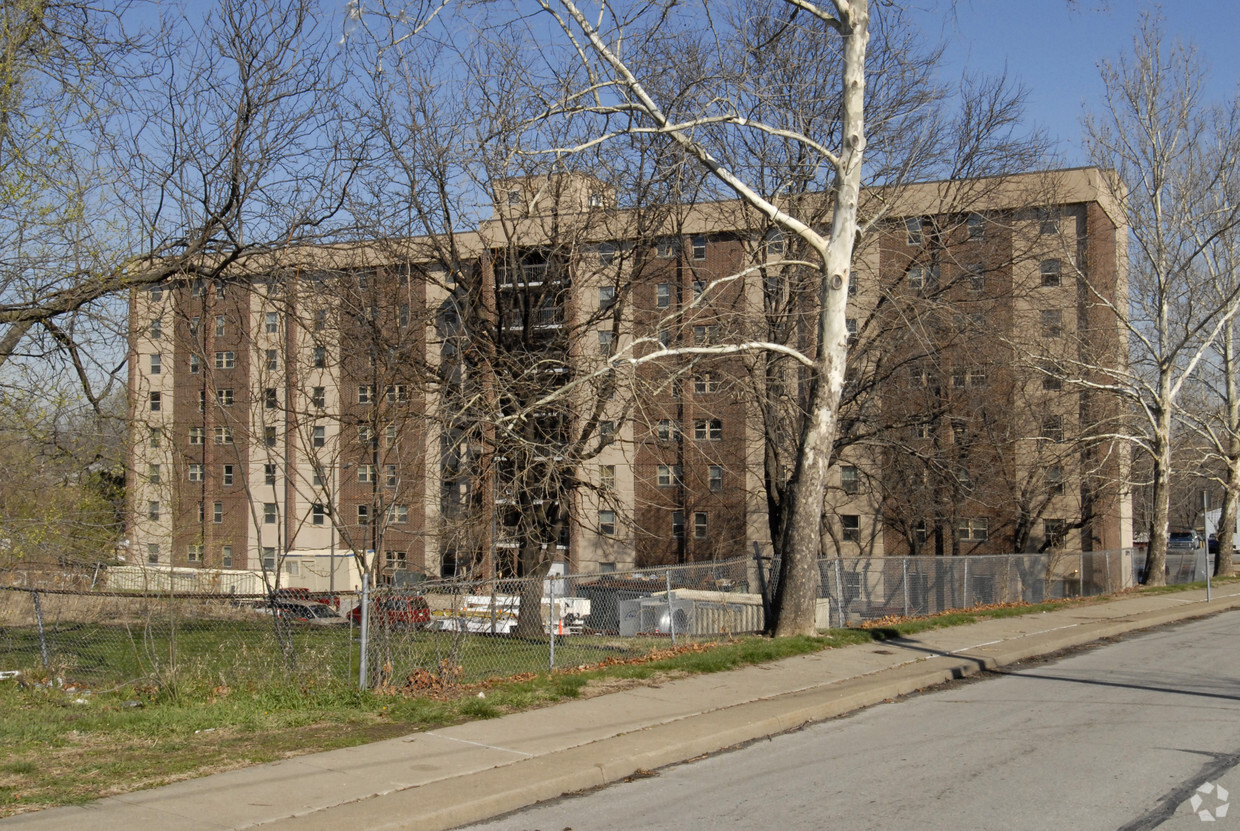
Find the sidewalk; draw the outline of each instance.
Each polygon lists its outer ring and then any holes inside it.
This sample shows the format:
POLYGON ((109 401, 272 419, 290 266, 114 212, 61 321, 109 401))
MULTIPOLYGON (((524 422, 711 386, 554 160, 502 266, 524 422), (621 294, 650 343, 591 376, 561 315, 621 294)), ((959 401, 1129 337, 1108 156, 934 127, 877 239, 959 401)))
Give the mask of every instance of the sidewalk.
POLYGON ((712 675, 702 675, 395 739, 247 768, 73 807, 51 809, 0 821, 2 828, 202 831, 224 829, 412 829, 438 831, 487 818, 566 793, 617 781, 638 771, 660 767, 835 716, 960 677, 1124 633, 1240 607, 1240 586, 1233 584, 1216 591, 1207 605, 1204 590, 1129 598, 1063 610, 930 631, 911 638, 848 647, 712 675))

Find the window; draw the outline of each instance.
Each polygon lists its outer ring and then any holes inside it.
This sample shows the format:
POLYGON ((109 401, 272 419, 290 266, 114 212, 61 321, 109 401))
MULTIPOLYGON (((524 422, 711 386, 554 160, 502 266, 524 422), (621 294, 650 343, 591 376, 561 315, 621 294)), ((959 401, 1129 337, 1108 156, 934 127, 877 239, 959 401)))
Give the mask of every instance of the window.
POLYGON ((660 329, 658 333, 658 340, 661 347, 668 348, 671 344, 672 339, 670 330, 666 329, 660 329))
POLYGON ((233 369, 235 365, 235 352, 231 351, 217 351, 214 355, 214 365, 217 370, 233 369))
POLYGON ((204 428, 198 427, 191 427, 189 430, 189 436, 188 440, 190 445, 204 445, 204 428))
POLYGON ((1049 494, 1054 495, 1062 495, 1065 491, 1065 480, 1064 471, 1061 466, 1052 466, 1047 469, 1046 476, 1047 489, 1049 494))
POLYGON ((206 407, 206 390, 198 390, 198 400, 197 411, 200 413, 205 413, 206 407))
POLYGON ((264 388, 264 405, 266 409, 276 409, 278 405, 277 389, 273 388, 264 388))
POLYGON ((694 539, 706 539, 708 536, 708 514, 705 512, 694 512, 693 516, 694 534, 694 539))
POLYGON ((150 320, 149 333, 151 339, 160 339, 162 336, 162 321, 158 318, 150 320))
POLYGON ((935 265, 927 266, 912 266, 908 269, 907 278, 909 289, 916 291, 934 291, 937 287, 940 274, 939 266, 935 265))
POLYGON ((149 431, 149 440, 148 445, 152 448, 159 448, 162 443, 162 432, 161 428, 155 427, 151 427, 149 431))
POLYGON ((662 309, 671 307, 671 284, 667 283, 661 283, 656 285, 656 307, 662 309))
POLYGON ((389 423, 385 425, 384 432, 384 436, 386 444, 389 448, 393 448, 397 446, 398 442, 398 431, 396 423, 389 423))
POLYGON ((674 440, 679 440, 680 436, 679 424, 667 419, 663 419, 658 422, 656 429, 657 439, 661 442, 666 442, 674 440))
POLYGON ((857 543, 860 541, 860 534, 859 515, 844 514, 846 515, 840 515, 841 529, 841 537, 843 541, 857 543))
POLYGON ((1041 262, 1040 266, 1041 284, 1044 287, 1057 287, 1062 284, 1061 265, 1061 261, 1057 259, 1050 259, 1041 262))
POLYGON ((856 318, 851 318, 846 318, 846 331, 850 341, 856 337, 858 330, 858 323, 856 318))
POLYGON ((699 419, 694 421, 694 436, 696 440, 718 440, 722 439, 722 423, 721 419, 699 419))
POLYGON ((986 386, 988 382, 988 377, 986 368, 982 367, 972 367, 967 370, 967 377, 968 385, 972 388, 981 388, 986 386))
POLYGON ((409 304, 401 304, 398 308, 397 320, 399 328, 403 329, 409 327, 410 317, 410 308, 409 304))
POLYGON ((610 443, 614 441, 615 433, 615 422, 609 420, 599 422, 599 434, 604 443, 610 443))
POLYGON ((264 465, 264 481, 265 485, 276 485, 276 464, 269 463, 264 465))
POLYGON ((150 543, 147 545, 148 557, 148 563, 155 564, 160 561, 160 546, 156 543, 150 543))
POLYGON ((1045 338, 1059 338, 1063 335, 1062 310, 1055 310, 1043 310, 1040 312, 1042 336, 1045 338))
POLYGON ((368 425, 359 425, 358 432, 359 442, 363 448, 370 448, 375 446, 375 436, 373 428, 368 425))
POLYGON ((784 254, 786 249, 785 236, 782 230, 778 228, 772 228, 766 232, 764 242, 766 250, 769 255, 779 256, 784 254))
POLYGON ((705 345, 718 342, 719 338, 719 326, 715 325, 697 325, 693 327, 693 339, 694 345, 705 345))
POLYGON ((214 524, 221 524, 223 521, 223 506, 221 501, 214 501, 212 509, 212 520, 214 524))
POLYGON ((708 466, 708 475, 709 489, 713 492, 721 492, 723 489, 723 470, 722 466, 714 465, 708 466))
POLYGON ((319 346, 313 347, 312 362, 313 368, 324 368, 326 365, 326 352, 325 347, 319 346))
POLYGON ((905 219, 905 225, 906 241, 909 246, 918 246, 922 245, 923 239, 923 221, 921 217, 910 217, 905 219))
POLYGON ((277 443, 277 431, 275 426, 264 426, 264 445, 269 448, 274 448, 277 443))
POLYGON ((666 487, 679 486, 683 483, 683 479, 681 466, 677 465, 657 465, 657 482, 660 487, 666 487))
POLYGON ((976 293, 982 293, 985 289, 985 266, 981 263, 974 263, 965 266, 965 274, 969 282, 969 288, 976 293))
POLYGON ((161 480, 161 466, 158 464, 148 464, 148 482, 151 484, 160 484, 161 480))
POLYGON ((218 404, 223 407, 230 407, 234 405, 235 399, 233 388, 221 388, 216 390, 216 396, 218 404))
POLYGON ((1040 366, 1042 377, 1042 389, 1049 391, 1058 391, 1062 389, 1062 368, 1052 363, 1045 363, 1040 366))
POLYGON ((235 466, 231 464, 224 464, 222 471, 222 484, 226 486, 232 486, 235 481, 235 466))
POLYGON ((692 258, 695 260, 704 260, 706 257, 706 249, 707 245, 705 236, 701 235, 696 235, 691 238, 691 244, 692 258))
POLYGON ((384 466, 384 485, 388 488, 394 488, 398 487, 399 481, 399 475, 397 466, 393 464, 388 464, 384 466))
POLYGON ((613 331, 600 331, 596 334, 598 335, 599 351, 602 356, 606 357, 612 354, 614 335, 613 331))
POLYGON ((1051 235, 1059 233, 1059 214, 1058 209, 1050 207, 1044 207, 1038 209, 1036 218, 1039 224, 1039 232, 1043 235, 1051 235))
POLYGON ((374 398, 374 389, 373 385, 360 385, 358 388, 357 400, 359 404, 369 404, 373 402, 374 398))
POLYGON ((276 551, 274 547, 262 547, 262 565, 265 570, 274 570, 276 567, 276 551))
POLYGON ((326 519, 326 511, 325 506, 321 503, 314 503, 312 507, 312 524, 316 526, 324 526, 326 519))
POLYGON ((408 400, 408 386, 401 384, 390 385, 386 388, 385 393, 387 401, 392 402, 403 402, 408 400))
POLYGON ((1067 533, 1067 522, 1063 519, 1043 519, 1045 541, 1049 545, 1055 547, 1061 547, 1064 543, 1067 533))
POLYGON ((278 515, 278 507, 276 503, 263 503, 263 520, 264 524, 276 524, 278 515))
POLYGON ((229 445, 233 444, 233 438, 231 428, 226 426, 216 426, 214 429, 214 445, 229 445))
POLYGON ((600 510, 598 513, 598 525, 600 535, 609 537, 616 535, 616 519, 614 510, 600 510))
MULTIPOLYGON (((313 469, 312 480, 312 486, 317 487, 323 487, 325 479, 323 468, 316 462, 313 469)), ((272 473, 274 477, 274 465, 272 473)))
POLYGON ((156 285, 148 289, 151 302, 160 302, 163 298, 163 287, 156 285))
POLYGON ((375 483, 375 466, 372 464, 359 464, 357 477, 359 483, 370 484, 375 483))
POLYGON ((1042 437, 1051 441, 1062 442, 1064 437, 1064 429, 1062 416, 1048 416, 1042 420, 1042 437))
POLYGON ((680 511, 674 511, 672 514, 672 536, 676 539, 682 539, 684 536, 684 514, 680 511))
POLYGON ((149 373, 153 375, 161 373, 162 367, 162 356, 158 353, 153 353, 149 355, 149 373))
POLYGON ((162 397, 160 392, 153 391, 148 394, 149 410, 152 412, 157 412, 161 411, 162 397))
POLYGON ((988 540, 988 518, 968 518, 958 520, 956 525, 957 539, 961 541, 970 541, 983 542, 988 540))
POLYGON ((368 505, 359 505, 357 508, 357 523, 362 526, 369 525, 370 519, 370 509, 368 505))
POLYGON ((694 392, 700 394, 712 393, 717 391, 718 384, 713 374, 709 372, 694 374, 694 392))
POLYGON ((857 467, 849 465, 841 466, 841 488, 846 494, 853 495, 859 493, 859 471, 857 467))
POLYGON ((276 334, 279 330, 279 312, 270 311, 265 313, 264 330, 267 334, 276 334))
POLYGON ((390 524, 395 524, 402 525, 408 523, 409 515, 409 511, 408 506, 402 505, 390 505, 387 510, 386 521, 390 524))
POLYGON ((222 281, 215 281, 215 290, 216 298, 222 300, 226 298, 226 284, 222 281))
POLYGON ((678 247, 677 241, 669 236, 658 240, 656 244, 657 257, 661 259, 669 259, 675 257, 678 247))
POLYGON ((156 500, 148 501, 148 519, 152 521, 159 521, 161 513, 161 507, 160 502, 156 500))
POLYGON ((192 563, 200 563, 202 560, 203 545, 199 544, 191 544, 187 546, 187 560, 192 563))
POLYGON ((221 546, 221 565, 225 568, 231 568, 233 565, 233 553, 232 546, 228 545, 221 546))
POLYGON ((215 319, 215 335, 218 337, 223 337, 226 332, 226 315, 217 315, 215 319))
POLYGON ((197 315, 190 317, 188 325, 189 334, 194 335, 198 333, 201 321, 201 317, 197 315))
POLYGON ((276 371, 278 368, 278 352, 274 349, 267 349, 265 355, 265 368, 269 371, 276 371))
POLYGON ((599 288, 599 306, 600 310, 605 311, 611 309, 616 300, 616 290, 614 286, 604 286, 599 288))
POLYGON ((190 374, 199 374, 201 370, 201 357, 197 354, 191 353, 189 356, 189 370, 190 374))
POLYGON ((602 488, 606 491, 614 491, 616 484, 616 465, 600 465, 600 483, 602 488))
POLYGON ((324 331, 326 329, 327 321, 327 311, 324 309, 319 309, 314 311, 313 320, 313 331, 318 332, 324 331))
POLYGON ((205 522, 205 511, 203 502, 197 502, 197 520, 199 524, 205 522))
POLYGON ((321 426, 316 426, 312 428, 312 446, 316 448, 321 448, 325 446, 325 427, 321 426))
POLYGON ((980 214, 969 214, 967 220, 968 238, 971 240, 981 240, 985 238, 985 218, 980 214))
POLYGON ((704 280, 694 280, 692 283, 692 293, 694 301, 699 300, 705 292, 707 284, 704 280))
POLYGON ((512 189, 507 192, 507 200, 508 204, 513 205, 521 204, 522 200, 522 195, 520 190, 516 189, 512 189))
POLYGON ((407 554, 403 551, 385 551, 385 569, 388 571, 403 571, 407 569, 407 554))

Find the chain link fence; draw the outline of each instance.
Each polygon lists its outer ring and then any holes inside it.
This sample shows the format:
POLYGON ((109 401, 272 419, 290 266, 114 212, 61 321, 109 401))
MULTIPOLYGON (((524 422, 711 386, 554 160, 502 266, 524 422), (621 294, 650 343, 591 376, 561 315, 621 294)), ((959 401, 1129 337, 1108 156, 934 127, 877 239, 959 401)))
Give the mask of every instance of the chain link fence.
MULTIPOLYGON (((1037 554, 981 555, 948 558, 934 557, 900 557, 820 560, 821 594, 830 599, 833 625, 841 626, 890 617, 911 617, 1003 603, 1036 603, 1063 598, 1109 594, 1134 585, 1134 556, 1131 550, 1087 552, 1049 552, 1037 554)), ((1183 574, 1177 570, 1172 575, 1181 583, 1183 574)))
MULTIPOLYGON (((686 641, 727 638, 764 629, 764 600, 778 566, 758 557, 655 569, 522 580, 438 581, 363 589, 362 593, 313 594, 303 589, 249 591, 255 584, 191 569, 135 576, 132 568, 0 570, 0 671, 47 683, 81 683, 96 688, 130 685, 205 693, 221 689, 262 689, 286 684, 355 686, 418 693, 496 678, 629 660, 686 641)), ((1110 593, 1132 586, 1145 560, 1131 551, 990 556, 845 559, 820 560, 819 626, 848 625, 891 616, 907 617, 978 606, 1110 593)), ((1200 580, 1204 569, 1169 558, 1168 581, 1200 580)))

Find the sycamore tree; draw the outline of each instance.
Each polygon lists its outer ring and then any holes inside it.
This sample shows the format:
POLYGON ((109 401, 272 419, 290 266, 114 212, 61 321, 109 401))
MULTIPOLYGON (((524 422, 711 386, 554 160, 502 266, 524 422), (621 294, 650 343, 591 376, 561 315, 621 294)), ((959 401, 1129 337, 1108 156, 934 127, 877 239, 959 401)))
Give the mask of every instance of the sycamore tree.
POLYGON ((1191 47, 1166 42, 1155 19, 1146 18, 1137 33, 1132 53, 1102 66, 1105 104, 1086 119, 1087 143, 1093 162, 1116 173, 1108 180, 1130 235, 1130 310, 1116 309, 1126 327, 1130 345, 1130 369, 1098 384, 1124 399, 1135 413, 1134 446, 1147 456, 1151 467, 1151 503, 1146 584, 1164 584, 1177 409, 1185 389, 1222 337, 1226 349, 1226 337, 1240 309, 1240 285, 1227 272, 1231 263, 1218 255, 1220 244, 1240 226, 1240 181, 1235 176, 1240 157, 1240 105, 1235 100, 1218 104, 1205 98, 1203 65, 1191 47))

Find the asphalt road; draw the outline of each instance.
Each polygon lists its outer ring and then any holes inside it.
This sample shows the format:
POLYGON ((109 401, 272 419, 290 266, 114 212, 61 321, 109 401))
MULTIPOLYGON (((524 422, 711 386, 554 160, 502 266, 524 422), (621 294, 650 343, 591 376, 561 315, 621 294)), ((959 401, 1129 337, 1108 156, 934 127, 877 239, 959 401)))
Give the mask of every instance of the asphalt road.
POLYGON ((1002 673, 866 711, 590 793, 561 799, 471 828, 594 831, 609 829, 955 829, 1240 829, 1240 611, 1102 645, 1059 660, 1012 667, 1002 673), (1214 821, 1206 826, 1190 802, 1195 793, 1214 821), (1219 784, 1226 792, 1230 814, 1219 799, 1219 784))

